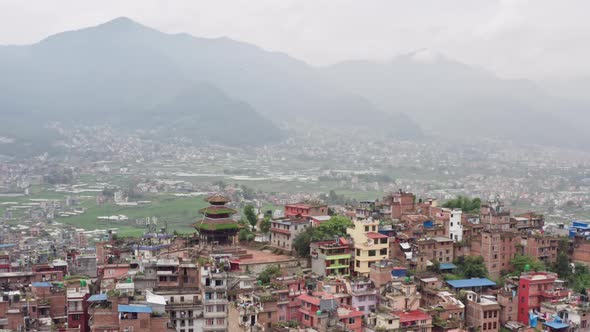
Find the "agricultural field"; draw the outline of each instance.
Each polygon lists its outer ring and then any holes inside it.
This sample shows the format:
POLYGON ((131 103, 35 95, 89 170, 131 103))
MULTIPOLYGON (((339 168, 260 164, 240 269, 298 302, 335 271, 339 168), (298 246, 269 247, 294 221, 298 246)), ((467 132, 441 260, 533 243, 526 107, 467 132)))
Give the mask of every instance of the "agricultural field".
POLYGON ((74 225, 74 226, 90 230, 97 229, 118 228, 118 233, 122 236, 135 236, 140 235, 145 231, 146 227, 142 222, 148 217, 157 217, 158 221, 158 228, 168 226, 168 232, 178 231, 182 233, 190 232, 194 230, 190 225, 200 217, 198 210, 208 205, 201 197, 188 198, 184 197, 177 197, 170 195, 155 195, 146 197, 151 203, 145 205, 131 206, 119 206, 111 202, 99 205, 92 199, 85 200, 81 205, 87 210, 84 214, 76 216, 64 217, 57 218, 58 222, 74 225), (118 221, 102 220, 97 218, 100 216, 116 216, 123 215, 129 218, 128 220, 118 221))

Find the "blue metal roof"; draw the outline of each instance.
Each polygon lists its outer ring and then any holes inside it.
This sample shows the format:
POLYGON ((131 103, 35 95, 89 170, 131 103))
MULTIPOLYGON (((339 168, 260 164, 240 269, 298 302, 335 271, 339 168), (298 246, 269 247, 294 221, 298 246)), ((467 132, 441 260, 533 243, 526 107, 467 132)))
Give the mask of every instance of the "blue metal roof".
POLYGON ((118 312, 139 313, 152 313, 152 309, 150 306, 136 305, 119 305, 118 308, 118 312))
POLYGON ((14 243, 7 243, 5 244, 0 244, 0 249, 9 248, 16 246, 16 244, 14 243))
POLYGON ((441 263, 439 269, 442 270, 448 270, 457 268, 457 266, 455 264, 451 263, 441 263))
POLYGON ((496 283, 486 278, 472 278, 472 279, 450 280, 446 282, 452 287, 455 288, 468 288, 477 287, 494 286, 497 284, 496 283))
POLYGON ((51 283, 47 282, 33 282, 32 285, 34 287, 50 287, 52 286, 51 283))
POLYGON ((553 329, 563 329, 569 327, 569 325, 561 322, 553 321, 551 322, 545 322, 544 325, 549 327, 553 329))
POLYGON ((107 294, 94 294, 96 295, 92 295, 87 301, 91 302, 106 301, 107 299, 107 294))

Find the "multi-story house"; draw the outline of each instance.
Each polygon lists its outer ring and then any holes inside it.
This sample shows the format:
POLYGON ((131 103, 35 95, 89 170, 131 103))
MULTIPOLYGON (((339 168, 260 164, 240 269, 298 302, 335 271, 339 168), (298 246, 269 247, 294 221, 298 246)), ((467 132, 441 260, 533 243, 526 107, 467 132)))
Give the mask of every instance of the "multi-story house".
POLYGON ((537 233, 529 232, 532 234, 525 235, 521 235, 521 245, 523 248, 523 254, 528 256, 535 257, 546 264, 546 266, 556 263, 559 246, 559 238, 555 237, 547 236, 537 233))
POLYGON ((318 216, 328 216, 328 207, 326 204, 314 203, 310 203, 300 202, 302 203, 289 204, 285 205, 285 210, 284 215, 288 218, 302 218, 309 221, 311 217, 318 216))
POLYGON ((499 320, 501 307, 496 300, 492 297, 481 295, 471 291, 467 291, 465 314, 465 325, 470 328, 477 329, 480 331, 485 331, 498 332, 500 328, 500 324, 499 320))
POLYGON ((348 288, 348 292, 351 297, 351 305, 359 311, 362 312, 363 316, 367 317, 369 313, 374 312, 377 308, 380 293, 378 289, 376 289, 372 281, 364 278, 353 280, 346 283, 348 288))
POLYGON ((354 244, 354 272, 359 275, 365 276, 369 275, 371 265, 385 259, 389 259, 389 237, 383 234, 377 233, 379 224, 377 220, 367 219, 365 220, 355 220, 353 228, 347 228, 347 233, 352 237, 354 244))
POLYGON ((271 241, 270 244, 274 247, 282 250, 286 252, 290 252, 294 250, 293 246, 293 242, 296 237, 306 229, 312 225, 307 219, 278 219, 271 221, 270 237, 271 241))
POLYGON ((511 231, 488 230, 483 232, 478 236, 471 239, 471 247, 470 251, 472 256, 482 256, 490 278, 499 278, 503 272, 512 270, 511 261, 521 249, 519 234, 511 231))
POLYGON ((451 212, 448 224, 448 237, 452 239, 455 242, 461 242, 463 239, 463 227, 462 214, 463 216, 462 210, 458 209, 453 209, 451 212))
POLYGON ((513 218, 516 223, 516 228, 519 230, 529 230, 531 229, 542 230, 544 225, 545 225, 544 220, 544 216, 533 212, 530 212, 518 215, 513 218))
POLYGON ((453 240, 445 237, 436 237, 432 238, 419 240, 416 242, 417 248, 416 256, 414 260, 417 271, 424 271, 436 261, 440 264, 447 263, 451 263, 454 259, 454 251, 453 240))
POLYGON ((500 230, 507 231, 513 229, 515 229, 515 225, 511 221, 510 214, 510 210, 504 207, 502 203, 498 201, 494 201, 481 205, 480 212, 480 223, 484 225, 485 229, 492 230, 500 230))
POLYGON ((399 219, 403 213, 410 212, 415 210, 415 194, 405 192, 400 189, 398 192, 395 192, 383 198, 383 205, 387 205, 391 208, 386 209, 391 212, 390 217, 394 219, 399 219))
POLYGON ((411 331, 432 332, 432 316, 421 310, 413 310, 411 311, 398 311, 392 312, 393 315, 399 317, 399 331, 411 331))
POLYGON ((413 311, 418 309, 419 307, 422 296, 417 290, 417 286, 409 277, 402 281, 393 281, 384 288, 385 295, 382 297, 383 305, 394 311, 413 311))
POLYGON ((78 328, 80 332, 89 332, 88 319, 88 304, 87 300, 90 296, 90 291, 88 285, 88 281, 83 279, 69 279, 67 285, 66 295, 67 303, 67 320, 68 328, 78 328))
POLYGON ((351 244, 344 238, 338 238, 340 239, 329 241, 324 241, 311 243, 310 248, 310 253, 313 272, 319 275, 328 277, 333 276, 346 276, 350 275, 350 268, 352 255, 351 252, 351 244))
POLYGON ((210 266, 206 265, 200 269, 203 308, 203 316, 204 322, 202 331, 225 331, 227 328, 227 308, 228 304, 227 289, 227 283, 228 277, 227 273, 221 269, 214 266, 210 266))
POLYGON ((520 276, 518 284, 518 321, 524 324, 528 324, 529 320, 529 312, 532 310, 540 311, 541 305, 543 301, 548 301, 560 299, 568 296, 568 291, 562 287, 562 282, 558 282, 557 274, 549 272, 525 272, 520 276))

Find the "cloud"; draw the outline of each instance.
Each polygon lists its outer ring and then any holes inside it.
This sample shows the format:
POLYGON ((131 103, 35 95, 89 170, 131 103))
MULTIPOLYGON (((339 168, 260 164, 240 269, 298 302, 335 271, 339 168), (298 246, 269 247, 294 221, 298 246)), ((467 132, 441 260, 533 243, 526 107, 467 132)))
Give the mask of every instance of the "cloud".
POLYGON ((0 44, 23 44, 32 43, 57 32, 98 24, 119 16, 126 16, 160 30, 171 33, 184 32, 203 37, 227 37, 255 44, 269 50, 280 51, 316 65, 323 65, 345 60, 362 58, 383 60, 418 49, 434 50, 464 62, 481 66, 506 77, 534 77, 590 75, 590 65, 586 60, 590 55, 590 45, 585 42, 590 36, 590 21, 585 17, 590 10, 590 1, 584 0, 444 0, 365 0, 218 0, 214 1, 194 0, 87 0, 63 0, 41 1, 0 0, 0 44))

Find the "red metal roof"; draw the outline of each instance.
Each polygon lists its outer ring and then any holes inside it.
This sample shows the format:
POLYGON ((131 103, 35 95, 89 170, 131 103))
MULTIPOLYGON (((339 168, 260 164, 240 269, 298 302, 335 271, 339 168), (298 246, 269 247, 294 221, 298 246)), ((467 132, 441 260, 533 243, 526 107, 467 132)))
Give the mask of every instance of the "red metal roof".
POLYGON ((388 238, 388 236, 378 233, 372 232, 366 233, 366 235, 369 238, 373 239, 388 238))
POLYGON ((307 294, 303 294, 299 296, 298 299, 315 305, 320 305, 320 299, 319 297, 311 296, 307 294))
POLYGON ((400 323, 415 321, 422 320, 426 320, 431 319, 431 316, 427 314, 420 310, 416 310, 412 311, 405 312, 401 311, 395 312, 392 313, 400 318, 400 323))

